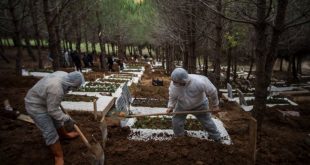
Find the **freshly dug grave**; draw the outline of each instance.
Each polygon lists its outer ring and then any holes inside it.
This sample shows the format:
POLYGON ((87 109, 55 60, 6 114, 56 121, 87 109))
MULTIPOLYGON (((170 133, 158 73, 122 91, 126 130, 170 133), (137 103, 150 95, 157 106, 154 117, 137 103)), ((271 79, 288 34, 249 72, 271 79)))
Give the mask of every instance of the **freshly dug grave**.
POLYGON ((134 106, 150 107, 167 107, 168 101, 166 100, 155 99, 149 98, 135 98, 132 103, 131 105, 134 106))
POLYGON ((92 96, 82 95, 78 95, 66 94, 63 99, 63 101, 67 101, 78 102, 93 102, 93 101, 98 99, 98 97, 92 96))
MULTIPOLYGON (((163 117, 139 117, 133 126, 133 128, 138 128, 157 129, 172 129, 172 124, 171 126, 172 120, 171 118, 163 117)), ((191 119, 187 119, 185 123, 184 128, 186 130, 203 130, 203 128, 201 124, 198 120, 191 119)))
POLYGON ((99 78, 103 78, 103 75, 106 73, 102 72, 90 72, 82 74, 84 75, 85 81, 94 81, 99 78))

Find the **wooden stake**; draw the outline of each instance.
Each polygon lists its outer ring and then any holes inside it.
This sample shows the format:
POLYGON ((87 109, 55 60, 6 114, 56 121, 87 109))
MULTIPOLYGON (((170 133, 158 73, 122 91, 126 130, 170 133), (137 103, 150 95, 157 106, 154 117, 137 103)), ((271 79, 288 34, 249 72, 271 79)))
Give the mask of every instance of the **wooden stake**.
POLYGON ((100 121, 102 122, 105 118, 106 114, 108 113, 115 103, 116 99, 116 97, 114 97, 111 101, 102 112, 102 117, 100 121))
POLYGON ((97 120, 97 102, 96 98, 93 102, 94 112, 94 119, 97 120))
POLYGON ((256 159, 256 152, 257 136, 257 123, 256 118, 255 120, 252 116, 249 120, 249 142, 250 148, 249 146, 250 151, 251 155, 252 153, 251 164, 255 165, 256 159))

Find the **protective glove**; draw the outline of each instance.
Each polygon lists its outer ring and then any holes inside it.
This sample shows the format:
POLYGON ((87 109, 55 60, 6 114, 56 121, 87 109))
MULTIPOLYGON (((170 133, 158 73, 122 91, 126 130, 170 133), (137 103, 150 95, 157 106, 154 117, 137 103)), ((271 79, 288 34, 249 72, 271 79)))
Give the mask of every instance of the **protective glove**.
POLYGON ((63 121, 66 123, 70 123, 75 124, 76 123, 75 120, 74 120, 67 114, 65 114, 63 118, 63 121))
POLYGON ((168 108, 166 111, 166 113, 169 113, 173 112, 173 108, 168 108))

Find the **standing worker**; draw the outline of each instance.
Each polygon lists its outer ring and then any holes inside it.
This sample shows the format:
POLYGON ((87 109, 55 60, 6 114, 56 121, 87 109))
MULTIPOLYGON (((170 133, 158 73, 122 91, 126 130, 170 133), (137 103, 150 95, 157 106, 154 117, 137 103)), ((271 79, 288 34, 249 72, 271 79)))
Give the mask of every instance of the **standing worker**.
POLYGON ((81 73, 77 71, 68 73, 61 71, 57 71, 43 78, 34 85, 28 92, 25 98, 25 107, 27 112, 34 121, 36 125, 42 133, 45 140, 46 145, 50 147, 54 155, 55 161, 55 165, 63 165, 64 163, 63 152, 59 140, 59 136, 63 138, 70 139, 76 138, 79 134, 75 131, 67 132, 63 125, 66 123, 74 123, 71 117, 61 111, 60 106, 63 97, 67 92, 73 88, 77 88, 85 82, 84 77, 81 73))
POLYGON ((70 54, 70 55, 72 59, 72 60, 74 63, 77 71, 83 72, 82 71, 82 66, 80 56, 77 51, 75 51, 70 54))
MULTIPOLYGON (((175 112, 188 111, 201 110, 205 110, 209 109, 209 104, 207 96, 209 97, 211 102, 211 109, 215 111, 219 111, 219 102, 218 97, 217 90, 207 77, 200 75, 192 74, 188 74, 186 70, 182 68, 176 68, 171 75, 172 81, 169 87, 169 99, 167 113, 175 112)), ((199 114, 195 114, 195 116, 200 122, 207 131, 208 131, 209 137, 215 141, 220 141, 221 139, 220 134, 215 124, 211 118, 211 113, 203 113, 199 114)), ((173 130, 176 137, 184 136, 184 123, 186 119, 187 114, 179 114, 173 116, 172 121, 173 130)))

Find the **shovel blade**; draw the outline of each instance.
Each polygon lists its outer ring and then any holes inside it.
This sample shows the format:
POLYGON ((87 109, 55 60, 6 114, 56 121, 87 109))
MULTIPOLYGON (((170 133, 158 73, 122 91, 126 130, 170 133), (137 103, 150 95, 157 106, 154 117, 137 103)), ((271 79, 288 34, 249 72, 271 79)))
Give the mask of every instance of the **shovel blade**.
POLYGON ((107 124, 105 120, 102 120, 100 123, 100 127, 102 135, 102 143, 104 149, 106 144, 108 132, 107 129, 107 124))
POLYGON ((92 155, 93 157, 92 161, 90 163, 93 165, 104 165, 105 160, 105 156, 104 153, 98 158, 97 159, 95 155, 92 155))

